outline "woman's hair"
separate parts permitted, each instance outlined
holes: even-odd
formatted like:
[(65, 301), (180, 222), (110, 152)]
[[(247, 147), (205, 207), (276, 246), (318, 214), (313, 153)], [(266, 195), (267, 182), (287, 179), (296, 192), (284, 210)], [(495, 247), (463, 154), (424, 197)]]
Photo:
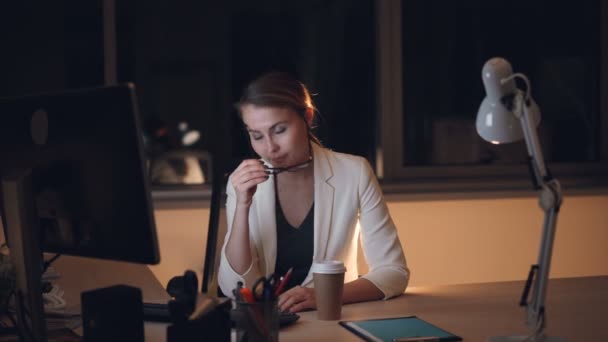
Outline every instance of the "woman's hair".
[(242, 107), (249, 104), (261, 107), (270, 107), (287, 108), (291, 109), (295, 112), (303, 119), (307, 126), (309, 139), (320, 145), (318, 138), (313, 134), (311, 126), (309, 123), (313, 122), (316, 110), (313, 103), (309, 92), (305, 85), (300, 82), (289, 74), (282, 72), (271, 72), (262, 75), (250, 83), (245, 89), (240, 99), (235, 105), (242, 119)]

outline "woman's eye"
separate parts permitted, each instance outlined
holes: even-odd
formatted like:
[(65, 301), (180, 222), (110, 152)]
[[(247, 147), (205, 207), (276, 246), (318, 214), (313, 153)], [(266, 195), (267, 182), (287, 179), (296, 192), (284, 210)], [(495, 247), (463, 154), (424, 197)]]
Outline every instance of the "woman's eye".
[(276, 131), (275, 129), (275, 134), (279, 134), (285, 132), (286, 128), (287, 127), (277, 127)]
[(255, 134), (251, 134), (252, 139), (255, 140), (259, 140), (263, 138), (263, 136), (261, 135)]

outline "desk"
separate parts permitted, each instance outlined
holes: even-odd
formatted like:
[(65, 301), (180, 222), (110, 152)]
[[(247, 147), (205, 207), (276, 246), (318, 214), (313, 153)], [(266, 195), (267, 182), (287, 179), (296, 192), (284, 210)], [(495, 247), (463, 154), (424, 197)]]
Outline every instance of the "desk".
[[(53, 265), (61, 277), (55, 282), (65, 291), (64, 296), (69, 310), (80, 311), (80, 292), (96, 289), (119, 284), (123, 284), (141, 288), (144, 301), (166, 302), (171, 298), (146, 265), (87, 258), (67, 256), (62, 256)], [(166, 340), (166, 325), (157, 323), (146, 323), (145, 330), (145, 341), (157, 341), (161, 342)], [(77, 333), (82, 334), (82, 330), (78, 329)]]
[[(498, 335), (523, 334), (527, 332), (524, 321), (525, 311), (517, 305), (523, 288), (523, 281), (509, 282), (408, 288), (405, 295), (386, 301), (380, 301), (343, 305), (342, 320), (351, 320), (415, 315), (462, 337), (466, 341), (484, 341), (491, 336)], [(548, 320), (547, 333), (567, 338), (570, 342), (587, 341), (608, 341), (608, 276), (550, 280), (547, 300)], [(295, 325), (282, 329), (280, 333), (280, 341), (361, 341), (355, 335), (333, 322), (315, 320), (316, 311), (301, 313), (301, 318)]]
[(64, 297), (68, 303), (68, 307), (76, 306), (80, 307), (80, 293), (84, 291), (120, 284), (124, 284), (139, 287), (142, 291), (144, 300), (149, 301), (155, 300), (160, 301), (168, 301), (170, 297), (165, 290), (146, 265), (80, 257), (66, 256), (61, 256), (53, 265), (61, 277), (56, 281), (60, 287), (65, 290)]
[[(465, 341), (483, 341), (493, 335), (522, 334), (527, 332), (524, 322), (525, 310), (519, 307), (518, 303), (523, 287), (523, 281), (509, 282), (408, 288), (405, 295), (386, 301), (378, 301), (345, 305), (342, 312), (342, 320), (349, 320), (416, 315), (438, 326), (463, 337)], [(608, 341), (608, 276), (550, 280), (547, 298), (548, 324), (547, 333), (567, 338), (570, 342), (587, 341)], [(141, 287), (145, 300), (159, 299), (166, 300), (168, 296), (161, 285), (145, 265), (140, 265), (73, 257), (62, 257), (54, 265), (62, 276), (59, 283), (66, 292), (65, 296), (69, 305), (80, 305), (80, 291), (121, 283)], [(300, 313), (301, 317), (298, 323), (280, 330), (280, 341), (361, 341), (358, 337), (338, 325), (336, 321), (317, 321), (315, 311)], [(146, 341), (164, 341), (166, 324), (146, 323)]]

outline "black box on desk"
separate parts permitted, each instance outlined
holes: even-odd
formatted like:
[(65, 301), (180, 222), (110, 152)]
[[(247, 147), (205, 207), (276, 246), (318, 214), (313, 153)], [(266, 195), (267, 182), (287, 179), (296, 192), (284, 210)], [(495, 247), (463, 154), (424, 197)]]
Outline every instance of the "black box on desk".
[(125, 285), (118, 285), (84, 292), (82, 292), (81, 298), (83, 329), (83, 341), (88, 342), (128, 341), (135, 342), (144, 342), (144, 336), (142, 294), (140, 289)]

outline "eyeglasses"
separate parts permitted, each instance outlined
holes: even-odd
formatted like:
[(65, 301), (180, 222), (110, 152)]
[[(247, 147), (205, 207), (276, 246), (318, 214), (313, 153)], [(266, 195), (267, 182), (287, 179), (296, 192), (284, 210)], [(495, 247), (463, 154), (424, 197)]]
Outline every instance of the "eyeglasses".
[(284, 172), (294, 172), (301, 169), (305, 168), (309, 166), (313, 159), (312, 155), (310, 155), (306, 161), (291, 166), (285, 167), (269, 167), (265, 165), (264, 166), (265, 172), (270, 175), (275, 175)]

